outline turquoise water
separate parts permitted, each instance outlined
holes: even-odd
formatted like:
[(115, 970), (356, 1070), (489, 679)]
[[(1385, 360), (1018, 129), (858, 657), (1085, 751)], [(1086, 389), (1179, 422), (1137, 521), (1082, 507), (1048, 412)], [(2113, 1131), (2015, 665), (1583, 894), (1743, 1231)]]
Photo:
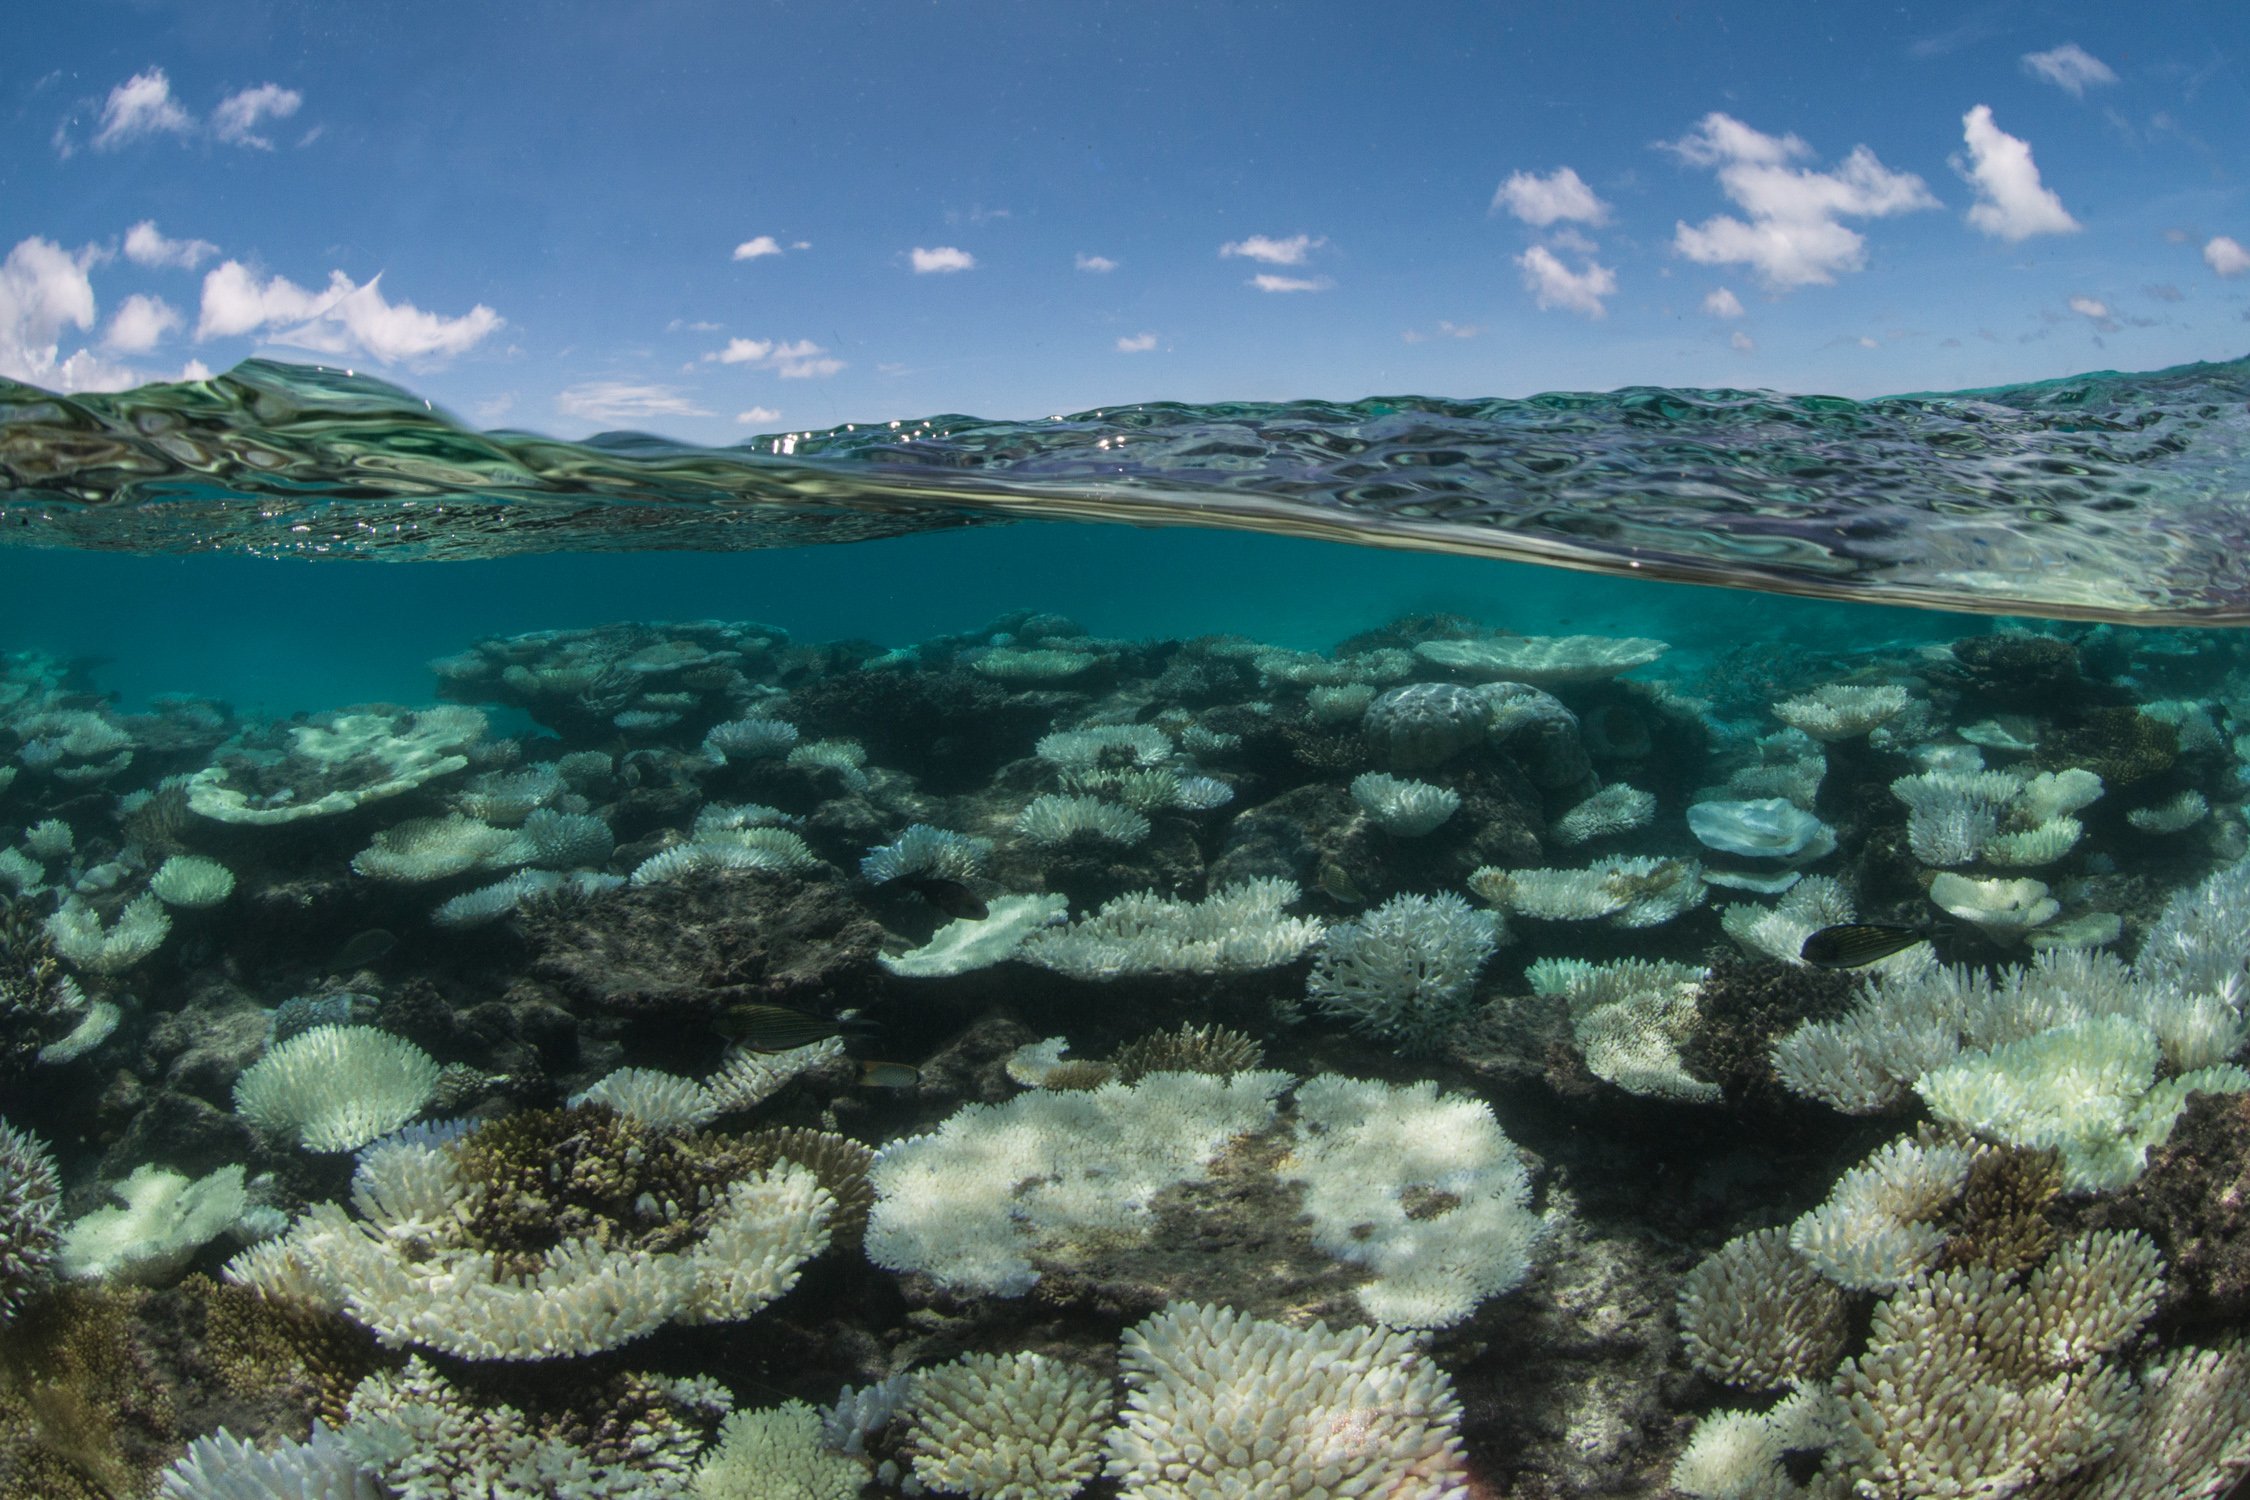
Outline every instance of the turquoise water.
[(2242, 1217), (2250, 687), (2241, 645), (2244, 365), (1865, 403), (1734, 392), (1107, 410), (1065, 419), (768, 435), (735, 450), (468, 433), (394, 387), (272, 365), (110, 399), (0, 390), (0, 752), (0, 1085), (0, 1496), (1037, 1494), (1466, 1495), (2224, 1495), (2250, 1463), (2250, 1266)]

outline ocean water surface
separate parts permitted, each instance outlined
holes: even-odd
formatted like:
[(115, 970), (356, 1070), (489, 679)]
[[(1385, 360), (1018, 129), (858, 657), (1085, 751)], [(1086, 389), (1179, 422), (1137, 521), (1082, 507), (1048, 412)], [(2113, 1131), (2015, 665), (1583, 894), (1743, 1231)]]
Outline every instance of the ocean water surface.
[(0, 1496), (726, 1496), (2223, 1496), (2250, 1466), (2249, 1072), (2250, 794), (2250, 365), (2240, 362), (1867, 402), (1733, 390), (1113, 409), (1012, 424), (949, 416), (693, 449), (630, 433), (579, 443), (467, 429), (398, 386), (257, 361), (211, 381), (86, 398), (0, 384), (0, 1082)]

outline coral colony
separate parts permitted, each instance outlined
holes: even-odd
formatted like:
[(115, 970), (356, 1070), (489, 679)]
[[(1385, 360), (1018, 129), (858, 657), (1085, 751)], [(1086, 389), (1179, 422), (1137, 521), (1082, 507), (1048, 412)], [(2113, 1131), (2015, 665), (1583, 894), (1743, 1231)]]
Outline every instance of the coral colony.
[(1518, 635), (1447, 617), (1398, 622), (1317, 654), (1235, 638), (1104, 640), (1048, 615), (900, 648), (802, 644), (756, 623), (625, 625), (486, 640), (436, 663), (433, 701), (262, 724), (184, 697), (130, 715), (39, 655), (5, 660), (0, 933), (0, 1497), (175, 1500), (845, 1500), (866, 1495), (1221, 1497), (2218, 1497), (2250, 1467), (2250, 1229), (2244, 960), (2250, 957), (2250, 668), (2232, 648), (2079, 626), (1966, 635), (1951, 645), (1678, 660), (1658, 639)]

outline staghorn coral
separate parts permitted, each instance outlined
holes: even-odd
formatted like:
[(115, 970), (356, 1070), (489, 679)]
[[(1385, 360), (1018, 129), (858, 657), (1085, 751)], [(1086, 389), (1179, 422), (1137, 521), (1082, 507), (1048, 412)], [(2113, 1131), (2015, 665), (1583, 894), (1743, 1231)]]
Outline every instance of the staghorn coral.
[(1503, 931), (1495, 914), (1473, 911), (1460, 897), (1448, 893), (1435, 896), (1399, 895), (1357, 918), (1331, 929), (1308, 978), (1307, 997), (1318, 1009), (1349, 1022), (1356, 1029), (1397, 1042), (1407, 1052), (1434, 1052), (1454, 1025), (1469, 1013), (1477, 977), (1499, 943)]
[(1771, 1228), (1735, 1238), (1697, 1264), (1680, 1283), (1677, 1315), (1687, 1355), (1700, 1371), (1723, 1383), (1749, 1390), (1773, 1389), (1831, 1374), (1844, 1352), (1849, 1331), (1846, 1298), (1790, 1245), (1788, 1231)]
[(1324, 928), (1318, 919), (1288, 916), (1285, 909), (1299, 899), (1298, 886), (1286, 879), (1262, 878), (1220, 886), (1199, 903), (1163, 898), (1148, 890), (1106, 901), (1098, 911), (1062, 927), (1040, 927), (1024, 939), (1016, 954), (1026, 961), (1080, 979), (1112, 979), (1126, 974), (1237, 973), (1276, 967), (1292, 961), (1321, 939)]
[(1217, 1500), (1242, 1493), (1241, 1477), (1256, 1477), (1264, 1491), (1279, 1495), (1356, 1494), (1398, 1500), (1464, 1500), (1468, 1479), (1457, 1432), (1461, 1411), (1450, 1380), (1407, 1336), (1389, 1330), (1293, 1328), (1190, 1302), (1176, 1303), (1126, 1330), (1119, 1358), (1128, 1393), (1120, 1424), (1110, 1433), (1105, 1471), (1129, 1500)]
[(30, 1298), (48, 1284), (59, 1241), (57, 1221), (61, 1183), (46, 1144), (0, 1119), (0, 1329), (4, 1329)]
[(911, 1376), (900, 1409), (915, 1478), (941, 1493), (964, 1495), (976, 1500), (1068, 1500), (1101, 1470), (1104, 1438), (1112, 1406), (1107, 1382), (1076, 1366), (1031, 1351), (1008, 1354), (973, 1352)]
[(1185, 1071), (1221, 1076), (1257, 1069), (1263, 1060), (1263, 1048), (1253, 1036), (1215, 1023), (1199, 1026), (1187, 1022), (1172, 1031), (1149, 1033), (1119, 1048), (1110, 1060), (1120, 1080), (1131, 1084), (1152, 1072)]

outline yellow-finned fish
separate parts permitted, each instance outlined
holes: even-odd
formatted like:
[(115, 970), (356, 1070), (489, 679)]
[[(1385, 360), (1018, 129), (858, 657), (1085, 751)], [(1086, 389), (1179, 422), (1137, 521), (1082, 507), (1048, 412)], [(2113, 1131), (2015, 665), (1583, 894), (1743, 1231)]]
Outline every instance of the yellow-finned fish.
[(921, 1074), (918, 1068), (906, 1064), (871, 1060), (861, 1062), (860, 1086), (890, 1089), (909, 1089), (918, 1086)]

